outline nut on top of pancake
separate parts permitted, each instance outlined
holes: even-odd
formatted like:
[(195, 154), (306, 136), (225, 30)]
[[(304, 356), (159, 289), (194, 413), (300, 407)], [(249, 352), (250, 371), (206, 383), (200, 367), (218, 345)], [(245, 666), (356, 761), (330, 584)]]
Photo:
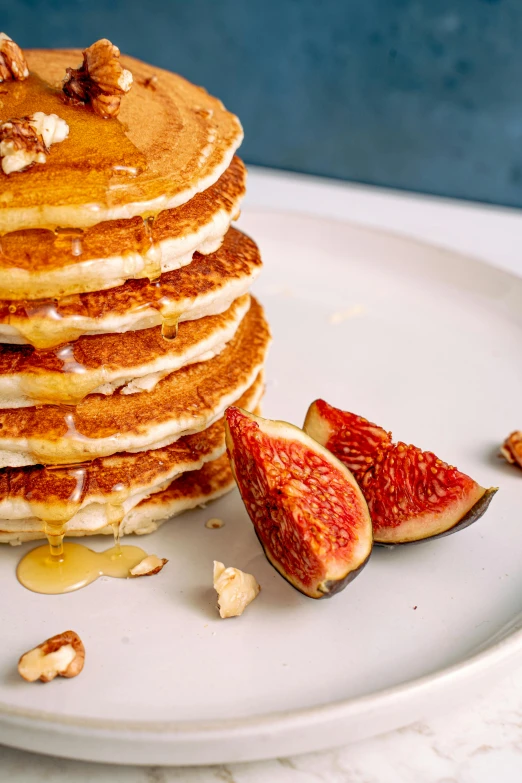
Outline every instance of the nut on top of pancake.
[(119, 113), (122, 96), (130, 90), (133, 82), (133, 76), (129, 70), (122, 67), (120, 60), (120, 50), (107, 39), (100, 39), (83, 51), (83, 64), (77, 69), (67, 68), (62, 90), (70, 103), (90, 103), (94, 112), (105, 119), (114, 118)]
[(29, 73), (26, 59), (20, 47), (8, 36), (3, 31), (0, 35), (0, 82), (12, 80), (21, 81), (28, 77)]

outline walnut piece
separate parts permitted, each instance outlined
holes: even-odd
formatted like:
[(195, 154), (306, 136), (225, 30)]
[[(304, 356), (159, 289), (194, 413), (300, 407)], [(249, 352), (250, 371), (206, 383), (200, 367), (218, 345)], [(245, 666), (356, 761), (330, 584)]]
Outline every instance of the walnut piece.
[(160, 558), (155, 555), (149, 555), (137, 564), (134, 568), (130, 569), (129, 574), (131, 578), (135, 577), (148, 576), (159, 573), (168, 562), (168, 560), (164, 558)]
[(156, 75), (151, 75), (153, 76), (148, 77), (141, 81), (142, 86), (143, 86), (150, 89), (154, 91), (157, 89), (158, 79)]
[(85, 658), (85, 649), (80, 637), (73, 631), (69, 630), (50, 638), (35, 648), (23, 654), (18, 662), (18, 670), (23, 679), (29, 682), (37, 681), (48, 682), (54, 679), (57, 675), (68, 678), (76, 677), (83, 669)]
[(505, 441), (500, 450), (501, 455), (510, 463), (515, 465), (522, 469), (522, 431), (514, 431)]
[(24, 80), (29, 76), (28, 66), (22, 51), (18, 45), (8, 36), (4, 33), (0, 33), (0, 82), (11, 80), (15, 80), (19, 81)]
[(214, 560), (213, 585), (218, 595), (218, 608), (221, 618), (240, 616), (244, 610), (256, 597), (261, 589), (254, 576), (232, 567), (225, 568), (223, 563)]
[(205, 527), (209, 529), (219, 529), (223, 527), (225, 523), (222, 519), (218, 518), (212, 518), (208, 520), (207, 520), (205, 524)]
[(46, 162), (51, 144), (63, 141), (68, 136), (69, 128), (66, 122), (55, 114), (47, 115), (42, 112), (37, 112), (30, 116), (12, 119), (0, 125), (0, 153), (2, 169), (7, 176), (14, 172), (21, 171), (36, 163), (42, 164)]
[(95, 113), (106, 119), (116, 117), (119, 112), (122, 96), (130, 90), (133, 80), (131, 72), (123, 68), (120, 62), (120, 50), (107, 39), (101, 39), (83, 51), (83, 64), (77, 69), (67, 68), (63, 86), (63, 91), (71, 103), (85, 103), (90, 102)]
[(69, 133), (69, 125), (61, 118), (55, 114), (48, 115), (42, 112), (35, 112), (30, 118), (31, 123), (37, 132), (42, 138), (45, 145), (48, 149), (53, 144), (61, 142), (65, 140)]

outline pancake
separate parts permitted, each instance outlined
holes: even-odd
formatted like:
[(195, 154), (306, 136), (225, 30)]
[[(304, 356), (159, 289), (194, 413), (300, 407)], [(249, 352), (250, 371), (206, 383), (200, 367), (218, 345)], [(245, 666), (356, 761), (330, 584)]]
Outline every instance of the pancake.
[(205, 254), (217, 250), (233, 219), (237, 217), (245, 190), (246, 170), (239, 158), (234, 158), (230, 166), (215, 184), (180, 207), (160, 212), (156, 217), (145, 221), (140, 217), (103, 222), (86, 229), (24, 229), (2, 235), (0, 245), (0, 299), (32, 299), (60, 297), (67, 295), (105, 289), (121, 285), (130, 278), (154, 277), (189, 264), (195, 251)]
[[(225, 454), (216, 460), (208, 463), (199, 470), (183, 474), (180, 478), (173, 481), (166, 489), (143, 500), (126, 515), (122, 523), (121, 531), (123, 535), (135, 534), (140, 535), (152, 533), (163, 523), (187, 510), (195, 508), (218, 498), (230, 491), (236, 486), (227, 454)], [(108, 534), (111, 530), (106, 528), (97, 532)]]
[[(144, 452), (139, 455), (124, 453), (96, 460), (82, 467), (49, 469), (38, 466), (22, 468), (7, 468), (0, 472), (0, 543), (20, 543), (28, 533), (32, 538), (45, 538), (42, 519), (68, 518), (67, 535), (84, 535), (112, 530), (108, 516), (108, 504), (120, 506), (125, 514), (152, 493), (162, 491), (180, 474), (201, 469), (207, 462), (217, 460), (225, 451), (224, 419), (221, 418), (205, 431), (181, 439), (167, 447)], [(263, 378), (261, 373), (254, 383), (234, 404), (256, 412), (263, 392)], [(75, 502), (71, 503), (71, 492), (75, 497)], [(80, 494), (76, 489), (81, 481)]]
[(107, 397), (99, 394), (88, 395), (77, 407), (46, 406), (0, 410), (0, 467), (36, 464), (62, 464), (75, 463), (124, 451), (138, 452), (167, 445), (184, 436), (204, 429), (221, 417), (225, 408), (251, 385), (263, 366), (270, 340), (269, 330), (260, 305), (254, 300), (241, 323), (233, 339), (219, 355), (208, 361), (190, 365), (161, 379), (147, 395), (127, 395), (117, 392)]
[(80, 50), (24, 50), (31, 75), (25, 81), (3, 81), (0, 122), (32, 114), (36, 111), (57, 115), (69, 124), (69, 137), (63, 142), (53, 146), (45, 164), (12, 174), (6, 180), (0, 199), (0, 233), (26, 228), (84, 227), (108, 220), (151, 215), (183, 204), (215, 183), (229, 165), (243, 135), (239, 120), (224, 109), (221, 102), (177, 75), (124, 56), (120, 63), (134, 75), (131, 91), (123, 97), (118, 117), (108, 120), (98, 117), (89, 105), (70, 105), (65, 102), (61, 86), (67, 67), (77, 68), (82, 59)]
[[(134, 533), (140, 535), (153, 532), (165, 521), (187, 510), (195, 508), (218, 498), (231, 490), (235, 485), (227, 455), (223, 453), (221, 457), (205, 464), (201, 469), (185, 473), (173, 481), (164, 489), (144, 499), (126, 513), (120, 525), (120, 535), (127, 535)], [(26, 541), (41, 539), (45, 537), (35, 519), (20, 522), (18, 530), (4, 530), (5, 523), (0, 519), (0, 542), (16, 545)], [(93, 524), (86, 514), (82, 518), (79, 514), (77, 519), (66, 526), (66, 537), (100, 534), (113, 535), (113, 528), (100, 517)]]
[(246, 293), (261, 269), (259, 250), (253, 240), (232, 227), (227, 233), (223, 243), (217, 251), (208, 255), (195, 254), (191, 264), (180, 269), (163, 274), (156, 283), (144, 279), (127, 281), (124, 285), (104, 291), (73, 295), (59, 300), (18, 301), (0, 300), (0, 342), (14, 344), (29, 343), (40, 349), (50, 348), (76, 339), (84, 334), (104, 334), (145, 329), (173, 320), (181, 322), (197, 319), (225, 311), (235, 299)]
[(162, 377), (189, 364), (208, 360), (219, 354), (233, 337), (250, 306), (250, 298), (248, 293), (235, 301), (224, 313), (182, 323), (175, 340), (165, 340), (161, 334), (161, 327), (123, 333), (82, 337), (53, 351), (39, 351), (28, 345), (0, 345), (0, 408), (28, 407), (36, 404), (55, 403), (76, 404), (88, 394), (94, 393), (111, 394), (120, 387), (123, 394), (137, 393), (151, 390)]

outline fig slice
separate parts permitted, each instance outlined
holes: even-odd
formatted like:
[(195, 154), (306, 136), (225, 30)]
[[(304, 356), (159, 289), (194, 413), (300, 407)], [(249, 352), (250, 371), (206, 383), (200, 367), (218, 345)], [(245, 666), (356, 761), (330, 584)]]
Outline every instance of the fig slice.
[(414, 446), (400, 442), (381, 453), (380, 457), (364, 475), (361, 486), (370, 510), (376, 543), (390, 544), (407, 543), (448, 535), (468, 526), (481, 517), (487, 509), (496, 489), (486, 490), (468, 476), (442, 461), (435, 454), (421, 450)]
[(331, 450), (343, 463), (356, 470), (356, 476), (368, 504), (373, 526), (374, 543), (390, 546), (416, 542), (445, 536), (463, 529), (479, 519), (486, 511), (497, 488), (485, 489), (468, 476), (442, 461), (434, 454), (401, 442), (393, 444), (390, 433), (352, 413), (339, 410), (320, 400), (310, 406), (304, 425), (305, 431)]
[(392, 445), (392, 434), (377, 425), (358, 415), (340, 410), (319, 399), (311, 404), (307, 413), (304, 425), (304, 431), (340, 459), (354, 475), (359, 483), (365, 472), (374, 462), (380, 451)]
[(264, 419), (231, 406), (226, 412), (226, 442), (231, 465), (241, 496), (267, 558), (277, 571), (299, 591), (312, 598), (323, 598), (340, 591), (362, 570), (370, 555), (372, 547), (372, 525), (366, 502), (351, 472), (327, 450), (299, 429), (285, 422)]

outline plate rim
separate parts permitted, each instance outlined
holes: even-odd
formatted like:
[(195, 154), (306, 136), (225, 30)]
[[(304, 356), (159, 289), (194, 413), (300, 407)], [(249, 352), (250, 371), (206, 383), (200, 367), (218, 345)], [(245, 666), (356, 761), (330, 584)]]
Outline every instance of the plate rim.
[(294, 721), (305, 725), (311, 719), (329, 720), (346, 717), (346, 713), (378, 709), (382, 702), (411, 693), (415, 695), (438, 684), (451, 685), (452, 681), (466, 674), (470, 677), (490, 668), (501, 665), (522, 651), (522, 628), (517, 628), (514, 632), (509, 632), (494, 644), (454, 664), (414, 679), (361, 696), (309, 707), (268, 713), (248, 717), (202, 721), (147, 721), (103, 719), (73, 716), (59, 716), (50, 712), (28, 708), (20, 708), (0, 703), (0, 718), (12, 718), (17, 722), (28, 720), (46, 727), (68, 727), (94, 729), (95, 733), (107, 731), (146, 734), (175, 734), (178, 740), (182, 739), (183, 733), (228, 734), (232, 731), (241, 734), (257, 728), (285, 729)]

